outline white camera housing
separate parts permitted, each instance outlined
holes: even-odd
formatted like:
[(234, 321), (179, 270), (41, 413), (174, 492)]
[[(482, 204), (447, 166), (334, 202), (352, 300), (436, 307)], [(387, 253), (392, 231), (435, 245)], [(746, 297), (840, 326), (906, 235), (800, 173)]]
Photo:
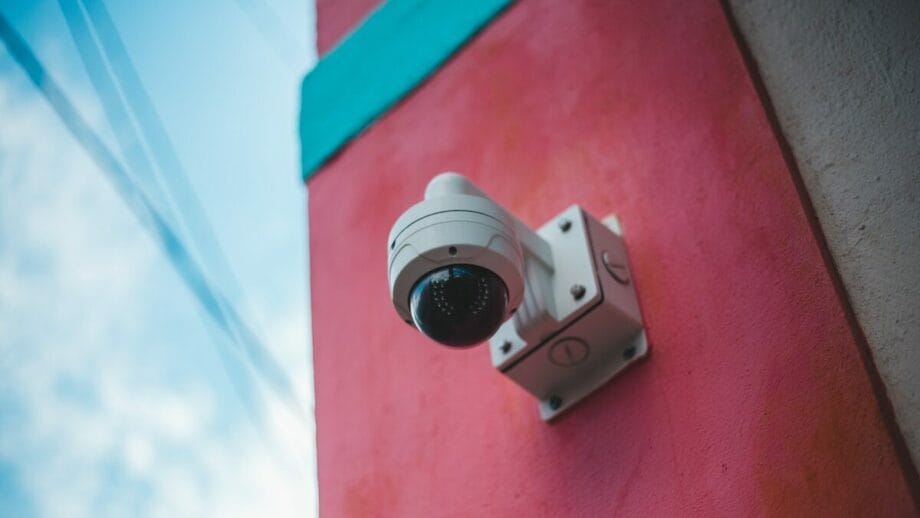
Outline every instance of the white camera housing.
[(443, 173), (430, 182), (423, 201), (411, 207), (399, 217), (390, 232), (388, 257), (390, 292), (397, 311), (404, 320), (411, 321), (408, 293), (421, 276), (437, 268), (452, 264), (475, 264), (496, 273), (505, 283), (508, 293), (508, 308), (503, 320), (521, 303), (524, 291), (523, 269), (524, 259), (521, 245), (514, 228), (514, 219), (460, 175), (453, 173)]
[(402, 319), (414, 325), (409, 296), (417, 282), (430, 272), (452, 265), (474, 265), (490, 271), (499, 277), (507, 290), (507, 302), (501, 318), (502, 323), (489, 340), (493, 366), (538, 398), (541, 418), (549, 421), (610, 380), (629, 365), (646, 356), (648, 350), (641, 317), (618, 221), (612, 215), (600, 223), (575, 204), (535, 232), (493, 201), (460, 174), (444, 172), (430, 181), (423, 201), (409, 208), (394, 224), (388, 240), (388, 277), (393, 304)]

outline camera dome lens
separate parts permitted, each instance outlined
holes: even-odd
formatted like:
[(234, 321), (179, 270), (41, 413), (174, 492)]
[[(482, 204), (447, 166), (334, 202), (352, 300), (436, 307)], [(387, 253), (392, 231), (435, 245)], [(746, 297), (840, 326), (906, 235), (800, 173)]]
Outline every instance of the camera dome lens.
[(422, 332), (434, 340), (451, 347), (464, 347), (479, 343), (490, 337), (502, 323), (508, 299), (506, 286), (498, 276), (488, 269), (473, 265), (455, 264), (431, 271), (419, 280), (410, 293), (410, 308), (413, 320)]

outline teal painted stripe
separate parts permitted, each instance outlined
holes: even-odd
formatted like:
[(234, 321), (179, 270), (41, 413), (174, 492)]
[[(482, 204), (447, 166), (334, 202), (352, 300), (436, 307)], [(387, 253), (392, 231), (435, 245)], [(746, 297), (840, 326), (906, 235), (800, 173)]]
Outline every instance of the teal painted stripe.
[(467, 40), (512, 1), (510, 0), (389, 0), (375, 11), (341, 43), (321, 60), (303, 81), (300, 126), (303, 179), (307, 179), (327, 160), (351, 139), (431, 74)]

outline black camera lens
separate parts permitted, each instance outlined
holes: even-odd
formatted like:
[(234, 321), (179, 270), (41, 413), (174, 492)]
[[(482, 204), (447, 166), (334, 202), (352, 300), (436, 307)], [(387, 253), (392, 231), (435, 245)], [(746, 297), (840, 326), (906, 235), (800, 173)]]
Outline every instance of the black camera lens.
[(416, 326), (425, 334), (437, 342), (454, 347), (464, 347), (477, 344), (489, 338), (501, 325), (508, 301), (507, 289), (500, 277), (488, 269), (473, 265), (457, 264), (433, 270), (421, 278), (412, 289), (410, 296), (410, 310)]

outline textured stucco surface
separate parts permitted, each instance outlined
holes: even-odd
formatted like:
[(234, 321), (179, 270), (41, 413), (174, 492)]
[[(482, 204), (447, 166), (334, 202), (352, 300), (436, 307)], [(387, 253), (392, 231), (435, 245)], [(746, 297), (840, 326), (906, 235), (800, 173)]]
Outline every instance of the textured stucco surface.
[(783, 132), (790, 145), (859, 322), (865, 334), (915, 464), (920, 464), (920, 2), (903, 0), (878, 2), (731, 0), (731, 10), (752, 53), (776, 111)]
[[(795, 183), (719, 2), (523, 0), (509, 8), (421, 86), (350, 143), (309, 182), (311, 273), (320, 508), (323, 517), (615, 516), (910, 516), (914, 505), (849, 322)], [(653, 353), (550, 425), (540, 420), (534, 398), (492, 368), (486, 346), (456, 352), (433, 344), (396, 316), (386, 285), (387, 232), (400, 213), (420, 198), (431, 175), (444, 170), (460, 171), (532, 226), (540, 225), (575, 201), (599, 217), (615, 211), (623, 222), (631, 266)]]

